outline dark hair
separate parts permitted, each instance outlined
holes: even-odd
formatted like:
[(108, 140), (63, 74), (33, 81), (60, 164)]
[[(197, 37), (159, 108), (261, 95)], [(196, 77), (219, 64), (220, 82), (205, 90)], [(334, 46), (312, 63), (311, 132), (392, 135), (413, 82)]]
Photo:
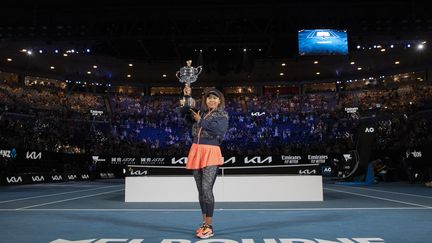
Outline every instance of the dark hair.
[(208, 109), (206, 102), (206, 98), (211, 94), (215, 95), (215, 96), (219, 97), (220, 101), (220, 103), (216, 109), (223, 110), (225, 109), (225, 99), (223, 93), (217, 89), (213, 87), (211, 88), (205, 88), (203, 93), (202, 100), (201, 109), (205, 110)]

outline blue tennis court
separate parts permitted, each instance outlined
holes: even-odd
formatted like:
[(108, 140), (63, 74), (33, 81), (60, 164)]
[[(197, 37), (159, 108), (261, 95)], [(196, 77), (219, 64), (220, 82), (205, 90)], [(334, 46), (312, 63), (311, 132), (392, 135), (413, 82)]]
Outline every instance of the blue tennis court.
[(271, 243), (284, 242), (318, 242), (327, 243), (340, 242), (344, 243), (359, 242), (429, 242), (432, 230), (432, 191), (419, 184), (409, 184), (402, 182), (382, 183), (367, 187), (353, 187), (324, 183), (324, 202), (299, 202), (217, 203), (214, 221), (215, 236), (210, 239), (202, 240), (194, 238), (194, 230), (199, 225), (201, 216), (198, 203), (124, 203), (124, 179), (87, 182), (72, 182), (52, 184), (40, 184), (0, 187), (0, 242), (129, 242), (133, 243), (142, 242), (227, 242), (231, 243), (238, 242), (246, 243), (259, 242)]

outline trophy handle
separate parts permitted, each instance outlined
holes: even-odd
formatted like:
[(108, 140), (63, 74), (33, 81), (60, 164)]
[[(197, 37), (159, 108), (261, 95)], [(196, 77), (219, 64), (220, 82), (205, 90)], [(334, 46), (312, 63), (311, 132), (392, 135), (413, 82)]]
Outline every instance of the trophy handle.
[(202, 70), (202, 66), (197, 66), (199, 67), (195, 68), (195, 74), (198, 75), (200, 74)]
[(177, 71), (175, 75), (179, 80), (180, 78), (180, 71)]

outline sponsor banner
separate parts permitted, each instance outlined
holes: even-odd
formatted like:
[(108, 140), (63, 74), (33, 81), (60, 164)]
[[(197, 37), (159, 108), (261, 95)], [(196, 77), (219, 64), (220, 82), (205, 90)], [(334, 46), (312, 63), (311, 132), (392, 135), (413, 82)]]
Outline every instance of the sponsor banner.
[(281, 155), (281, 158), (284, 164), (301, 164), (302, 162), (302, 156), (300, 155)]
[(25, 155), (25, 159), (30, 160), (41, 160), (42, 158), (42, 152), (32, 151), (26, 151)]
[(408, 158), (410, 154), (411, 155), (414, 157), (412, 158), (422, 158), (423, 156), (423, 155), (422, 151), (418, 150), (408, 151), (410, 150), (406, 151), (406, 153), (405, 157)]
[[(230, 168), (232, 166), (222, 166), (219, 170), (219, 174), (230, 175), (249, 175), (253, 174), (257, 175), (262, 174), (287, 175), (320, 175), (321, 173), (320, 165), (316, 164), (314, 165), (300, 165), (283, 167), (279, 166), (249, 166), (242, 168), (242, 166)], [(151, 167), (153, 166), (143, 167), (128, 167), (126, 170), (126, 176), (140, 176), (163, 175), (192, 175), (191, 171), (186, 169), (184, 165), (180, 166), (159, 166)]]
[(138, 160), (136, 159), (138, 158), (130, 157), (111, 157), (111, 164), (116, 165), (135, 165)]
[(9, 149), (1, 149), (0, 147), (0, 157), (9, 159), (13, 159), (17, 158), (17, 150), (15, 148)]
[[(248, 166), (261, 165), (265, 166), (274, 165), (282, 165), (325, 164), (329, 162), (329, 155), (325, 154), (308, 154), (304, 155), (292, 154), (286, 154), (282, 155), (265, 155), (243, 156), (229, 156), (223, 157), (224, 166)], [(138, 165), (177, 166), (186, 165), (187, 161), (187, 156), (178, 156), (176, 157), (140, 157), (136, 158), (130, 157), (111, 157), (110, 160), (112, 165)]]
[(332, 167), (330, 166), (322, 166), (321, 168), (321, 172), (322, 176), (327, 177), (333, 176), (332, 175)]
[(309, 160), (311, 164), (326, 164), (324, 163), (328, 162), (329, 156), (327, 155), (308, 155), (308, 162)]
[(5, 185), (29, 184), (41, 183), (60, 182), (66, 181), (85, 180), (89, 180), (90, 178), (89, 174), (87, 173), (64, 174), (60, 173), (27, 173), (25, 174), (15, 174), (3, 176), (0, 176), (0, 184)]
[(115, 178), (115, 174), (111, 172), (101, 172), (103, 173), (99, 173), (100, 178), (103, 179), (108, 179)]

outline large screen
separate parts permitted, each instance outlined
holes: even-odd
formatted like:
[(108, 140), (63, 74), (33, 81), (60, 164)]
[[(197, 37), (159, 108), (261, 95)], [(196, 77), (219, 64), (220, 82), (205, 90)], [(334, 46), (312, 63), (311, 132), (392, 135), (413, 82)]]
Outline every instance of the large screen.
[(313, 29), (309, 30), (300, 30), (298, 33), (299, 55), (348, 55), (348, 47), (347, 32), (346, 30), (324, 29)]

